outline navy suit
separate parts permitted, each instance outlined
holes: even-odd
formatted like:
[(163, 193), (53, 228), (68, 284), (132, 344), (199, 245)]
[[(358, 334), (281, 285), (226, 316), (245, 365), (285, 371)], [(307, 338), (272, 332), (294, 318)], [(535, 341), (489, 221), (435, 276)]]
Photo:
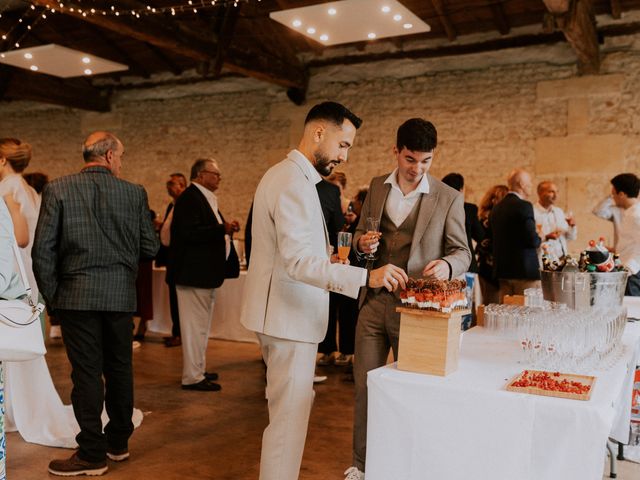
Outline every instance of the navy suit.
[(520, 198), (515, 194), (510, 192), (505, 198), (492, 209), (489, 219), (490, 233), (492, 238), (495, 279), (539, 280), (540, 278), (537, 250), (541, 242), (536, 230), (533, 207), (531, 203)]
[(220, 287), (224, 280), (226, 253), (224, 224), (218, 222), (205, 196), (195, 185), (191, 184), (180, 196), (176, 201), (171, 228), (171, 243), (169, 248), (168, 281), (178, 285), (208, 289)]

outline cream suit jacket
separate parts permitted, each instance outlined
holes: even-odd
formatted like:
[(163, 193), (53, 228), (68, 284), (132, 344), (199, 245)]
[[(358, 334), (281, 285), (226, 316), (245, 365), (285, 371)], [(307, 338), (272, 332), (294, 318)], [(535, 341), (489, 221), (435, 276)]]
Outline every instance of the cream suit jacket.
[[(455, 278), (466, 272), (470, 266), (471, 255), (467, 242), (465, 226), (464, 200), (462, 194), (427, 174), (429, 185), (429, 193), (421, 195), (419, 212), (413, 236), (407, 268), (407, 276), (414, 278), (422, 278), (422, 271), (429, 262), (436, 259), (444, 259), (451, 267), (451, 278)], [(362, 209), (359, 223), (353, 239), (353, 245), (357, 245), (358, 240), (362, 234), (366, 233), (366, 217), (381, 219), (391, 185), (385, 182), (389, 175), (387, 174), (373, 179)], [(363, 294), (360, 299), (362, 305), (365, 289), (363, 289)]]
[(330, 263), (329, 244), (320, 203), (315, 184), (321, 180), (320, 176), (302, 153), (294, 149), (288, 157), (268, 170), (260, 181), (254, 199), (252, 230), (253, 240), (250, 265), (244, 289), (241, 322), (247, 329), (275, 337), (303, 342), (318, 343), (324, 338), (328, 322), (329, 292), (337, 292), (356, 299), (359, 289), (366, 282), (366, 270), (356, 267)]

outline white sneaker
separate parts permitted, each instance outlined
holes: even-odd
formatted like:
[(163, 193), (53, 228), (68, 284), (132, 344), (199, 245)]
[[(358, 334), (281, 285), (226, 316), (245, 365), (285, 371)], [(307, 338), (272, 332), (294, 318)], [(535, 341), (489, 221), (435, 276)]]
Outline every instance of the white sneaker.
[(357, 467), (353, 466), (349, 468), (344, 472), (346, 476), (344, 480), (364, 480), (365, 478), (365, 473), (361, 471), (360, 471)]
[(52, 325), (50, 328), (49, 338), (52, 339), (58, 339), (62, 338), (61, 327), (58, 325)]

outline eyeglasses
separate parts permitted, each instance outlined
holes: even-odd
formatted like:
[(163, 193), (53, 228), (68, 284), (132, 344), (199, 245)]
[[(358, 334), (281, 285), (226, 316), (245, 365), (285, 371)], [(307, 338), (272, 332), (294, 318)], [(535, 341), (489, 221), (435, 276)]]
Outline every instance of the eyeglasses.
[(221, 174), (218, 172), (205, 170), (201, 170), (200, 173), (208, 173), (218, 176), (216, 177), (221, 177)]

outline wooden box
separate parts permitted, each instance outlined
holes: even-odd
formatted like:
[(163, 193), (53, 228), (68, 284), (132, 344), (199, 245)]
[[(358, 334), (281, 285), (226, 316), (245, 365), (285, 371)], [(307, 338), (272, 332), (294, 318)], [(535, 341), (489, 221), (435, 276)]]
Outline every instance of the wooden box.
[(401, 313), (397, 369), (436, 375), (445, 376), (455, 371), (458, 365), (461, 329), (461, 317), (471, 312), (468, 310), (459, 310), (448, 313), (400, 307), (396, 310)]

